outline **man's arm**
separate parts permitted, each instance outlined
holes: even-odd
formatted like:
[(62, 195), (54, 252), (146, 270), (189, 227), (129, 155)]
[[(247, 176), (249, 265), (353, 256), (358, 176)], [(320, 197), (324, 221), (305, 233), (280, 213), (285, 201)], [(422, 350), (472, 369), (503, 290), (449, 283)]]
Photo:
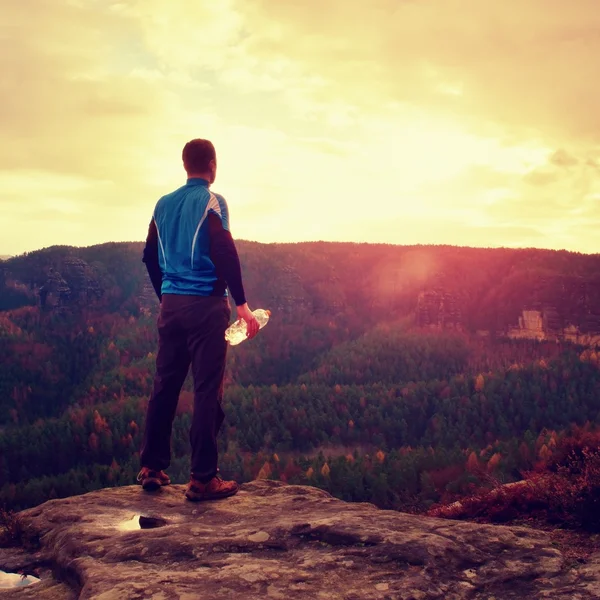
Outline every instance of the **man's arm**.
[(154, 220), (153, 218), (150, 223), (142, 260), (145, 263), (151, 282), (158, 297), (160, 302), (162, 298), (161, 288), (162, 286), (162, 272), (160, 268), (158, 250), (158, 234)]
[(237, 307), (246, 304), (246, 299), (242, 280), (241, 267), (236, 247), (230, 232), (224, 228), (221, 219), (217, 214), (210, 212), (207, 217), (209, 226), (210, 244), (210, 257), (216, 269), (217, 276), (225, 281)]
[(236, 305), (238, 319), (244, 319), (247, 325), (247, 336), (250, 340), (256, 335), (259, 329), (259, 324), (247, 304), (242, 280), (241, 267), (236, 247), (230, 232), (224, 228), (221, 218), (217, 214), (210, 212), (208, 218), (210, 241), (210, 257), (215, 267), (218, 277), (226, 282)]

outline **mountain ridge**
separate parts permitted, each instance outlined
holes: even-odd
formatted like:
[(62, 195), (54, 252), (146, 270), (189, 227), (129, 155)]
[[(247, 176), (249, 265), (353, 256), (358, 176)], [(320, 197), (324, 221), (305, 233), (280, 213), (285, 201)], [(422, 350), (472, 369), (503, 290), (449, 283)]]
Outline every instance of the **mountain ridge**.
[[(248, 296), (253, 307), (268, 303), (271, 308), (286, 313), (299, 311), (303, 315), (321, 312), (331, 315), (342, 309), (360, 312), (393, 310), (412, 317), (419, 327), (455, 328), (535, 339), (564, 339), (579, 343), (596, 344), (600, 333), (600, 255), (584, 254), (560, 250), (489, 248), (484, 249), (443, 245), (397, 245), (332, 242), (264, 243), (240, 241), (238, 245)], [(54, 246), (4, 261), (0, 273), (0, 310), (25, 305), (48, 303), (55, 308), (84, 302), (88, 306), (107, 290), (111, 311), (131, 300), (151, 310), (157, 308), (141, 258), (143, 242), (119, 242), (84, 247)]]

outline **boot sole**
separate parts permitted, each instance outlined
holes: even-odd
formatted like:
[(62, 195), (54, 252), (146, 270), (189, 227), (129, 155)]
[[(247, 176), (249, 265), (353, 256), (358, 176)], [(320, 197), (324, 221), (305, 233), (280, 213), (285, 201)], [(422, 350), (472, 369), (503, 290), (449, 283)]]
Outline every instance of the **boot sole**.
[(191, 493), (186, 491), (185, 496), (187, 500), (195, 502), (223, 499), (235, 495), (239, 490), (239, 488), (234, 488), (236, 489), (230, 491), (217, 494), (197, 494)]
[(142, 488), (146, 491), (154, 491), (158, 490), (161, 486), (161, 483), (159, 479), (149, 478), (142, 483)]

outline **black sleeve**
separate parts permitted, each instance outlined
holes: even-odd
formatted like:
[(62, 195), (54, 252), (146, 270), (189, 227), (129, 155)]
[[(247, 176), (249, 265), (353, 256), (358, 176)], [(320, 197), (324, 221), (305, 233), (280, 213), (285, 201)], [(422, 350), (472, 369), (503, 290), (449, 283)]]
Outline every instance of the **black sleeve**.
[(150, 223), (142, 260), (145, 263), (151, 282), (158, 297), (159, 301), (162, 299), (161, 286), (162, 288), (162, 274), (159, 263), (158, 250), (158, 234), (154, 220), (153, 218)]
[(217, 271), (217, 276), (225, 281), (237, 306), (244, 305), (246, 301), (242, 279), (240, 262), (236, 247), (230, 232), (224, 229), (222, 223), (221, 219), (216, 213), (209, 213), (208, 218), (210, 238), (210, 257)]

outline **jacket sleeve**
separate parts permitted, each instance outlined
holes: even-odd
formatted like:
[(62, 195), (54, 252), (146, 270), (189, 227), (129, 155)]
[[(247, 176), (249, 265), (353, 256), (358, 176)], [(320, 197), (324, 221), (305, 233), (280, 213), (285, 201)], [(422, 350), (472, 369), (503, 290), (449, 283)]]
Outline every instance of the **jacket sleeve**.
[(153, 218), (150, 223), (142, 260), (145, 263), (151, 282), (158, 297), (160, 302), (162, 298), (161, 288), (162, 286), (162, 272), (160, 268), (158, 250), (158, 234), (154, 220)]
[(208, 219), (210, 239), (210, 258), (215, 266), (218, 277), (226, 282), (235, 303), (238, 306), (245, 304), (246, 300), (242, 278), (240, 261), (235, 244), (231, 235), (223, 226), (221, 218), (213, 212), (209, 212), (207, 219)]

